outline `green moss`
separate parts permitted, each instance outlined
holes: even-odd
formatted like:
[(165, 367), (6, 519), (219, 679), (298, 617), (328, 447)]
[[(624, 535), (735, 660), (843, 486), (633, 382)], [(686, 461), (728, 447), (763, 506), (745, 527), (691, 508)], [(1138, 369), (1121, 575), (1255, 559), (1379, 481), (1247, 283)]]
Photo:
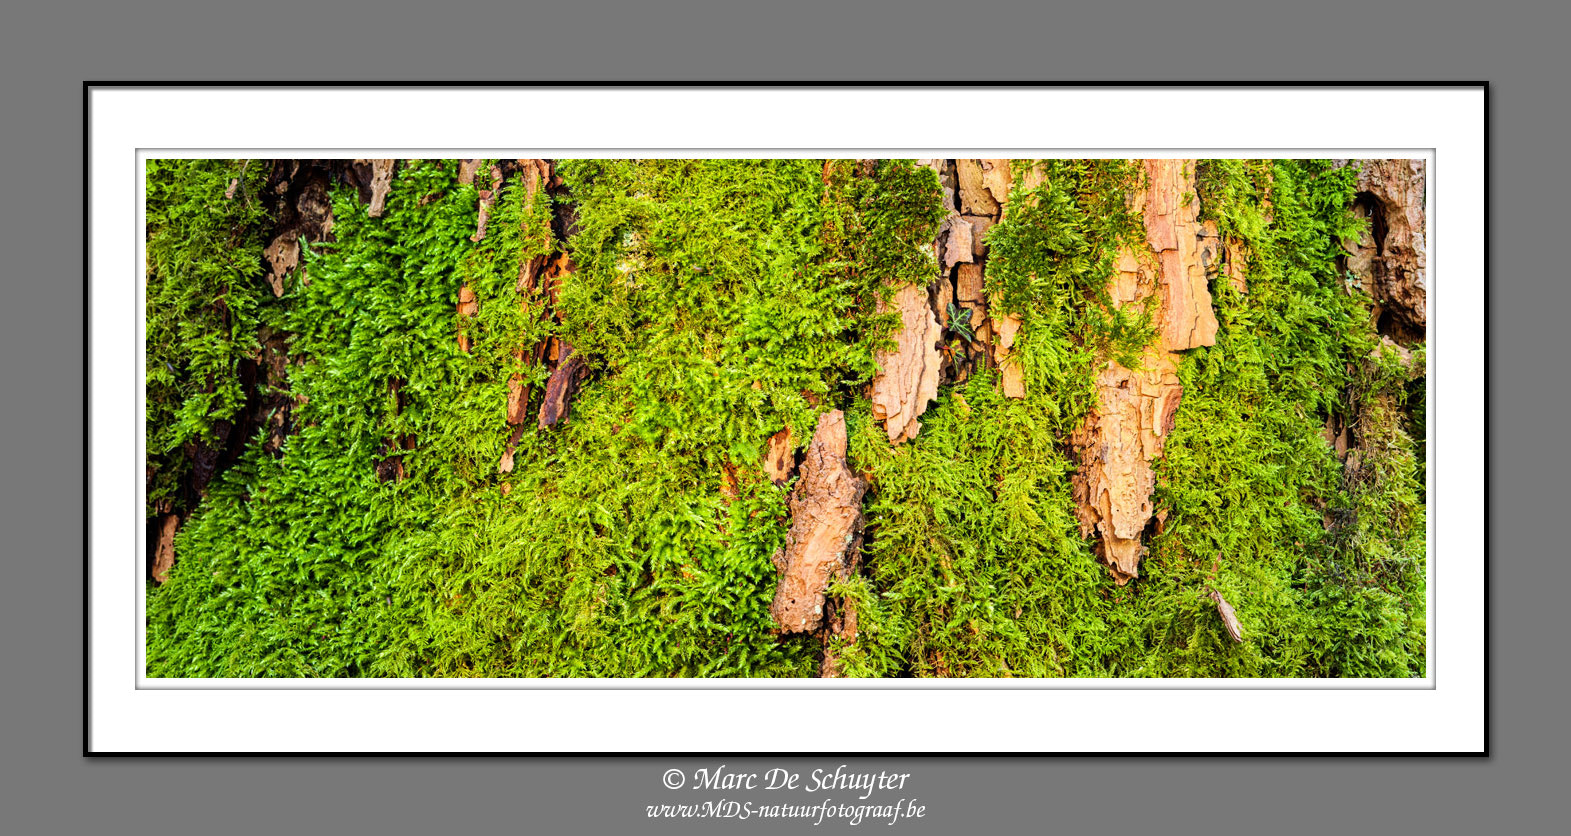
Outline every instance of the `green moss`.
[[(216, 425), (233, 421), (245, 402), (237, 365), (257, 352), (257, 327), (270, 294), (263, 279), (261, 255), (268, 223), (260, 197), (267, 166), (229, 160), (152, 159), (146, 163), (146, 446), (150, 473), (147, 506), (149, 516), (160, 503), (181, 503), (176, 493), (190, 472), (190, 461), (181, 451), (185, 445), (217, 445)], [(224, 196), (234, 178), (241, 181), (230, 199)]]
[[(989, 234), (988, 292), (1024, 323), (1017, 345), (1029, 397), (1004, 399), (989, 372), (941, 390), (916, 439), (892, 448), (862, 394), (895, 322), (876, 308), (900, 282), (928, 283), (938, 273), (929, 245), (945, 212), (935, 175), (906, 161), (880, 161), (868, 177), (850, 160), (577, 160), (558, 166), (576, 204), (573, 263), (551, 307), (543, 290), (522, 297), (514, 290), (521, 264), (551, 250), (551, 197), (506, 184), (480, 243), (472, 243), (478, 197), (449, 160), (399, 168), (383, 218), (372, 219), (348, 188), (333, 193), (336, 241), (306, 254), (304, 280), (275, 303), (261, 293), (256, 235), (227, 244), (240, 218), (193, 217), (227, 188), (227, 163), (176, 164), (150, 171), (150, 236), (162, 236), (149, 279), (251, 294), (248, 318), (223, 325), (152, 293), (178, 345), (220, 335), (223, 345), (154, 402), (150, 352), (150, 455), (202, 430), (176, 414), (231, 415), (225, 371), (263, 323), (288, 334), (297, 429), (276, 457), (252, 443), (180, 531), (171, 581), (148, 591), (148, 669), (154, 676), (811, 676), (822, 652), (817, 637), (776, 635), (768, 611), (777, 573), (769, 559), (788, 531), (787, 491), (758, 472), (765, 439), (788, 424), (802, 446), (824, 409), (846, 409), (852, 462), (869, 475), (863, 570), (834, 589), (857, 606), (860, 636), (840, 652), (847, 673), (864, 676), (1177, 676), (1418, 675), (1423, 673), (1423, 491), (1407, 398), (1422, 396), (1395, 359), (1364, 363), (1377, 344), (1367, 307), (1335, 271), (1339, 242), (1356, 232), (1349, 172), (1314, 161), (1210, 161), (1199, 171), (1202, 211), (1251, 249), (1247, 295), (1217, 283), (1218, 344), (1189, 352), (1180, 371), (1185, 395), (1159, 471), (1158, 503), (1171, 510), (1136, 583), (1118, 588), (1078, 531), (1069, 486), (1075, 464), (1065, 442), (1093, 403), (1100, 364), (1133, 359), (1153, 336), (1150, 309), (1116, 310), (1105, 293), (1117, 247), (1144, 234), (1124, 196), (1139, 183), (1139, 166), (1121, 161), (1049, 161), (1039, 188), (1015, 187), (1009, 216)], [(527, 350), (554, 335), (576, 345), (591, 372), (565, 423), (520, 431), (511, 474), (497, 469), (514, 429), (506, 422), (507, 381), (517, 374), (539, 394), (548, 373)], [(1361, 464), (1344, 470), (1321, 433), (1329, 416), (1357, 422)], [(1215, 587), (1236, 607), (1250, 641), (1232, 644), (1205, 593)], [(454, 307), (465, 283), (478, 297), (479, 315), (460, 326)], [(399, 454), (406, 478), (380, 482), (375, 463)], [(211, 372), (215, 396), (184, 408), (205, 384)]]
[[(831, 165), (828, 185), (820, 161), (648, 161), (566, 162), (561, 170), (577, 202), (576, 268), (559, 289), (560, 326), (539, 319), (538, 297), (520, 304), (512, 286), (522, 260), (547, 250), (545, 203), (521, 206), (521, 188), (506, 189), (480, 246), (471, 245), (476, 192), (454, 184), (452, 166), (427, 165), (399, 172), (383, 219), (369, 219), (346, 191), (335, 195), (338, 243), (310, 253), (305, 284), (290, 305), (291, 353), (312, 359), (291, 372), (291, 390), (308, 399), (281, 460), (253, 455), (229, 474), (178, 540), (179, 563), (169, 584), (149, 596), (149, 665), (159, 675), (804, 676), (817, 664), (811, 640), (776, 638), (768, 614), (775, 571), (769, 559), (786, 532), (785, 493), (754, 468), (766, 437), (791, 422), (804, 442), (819, 411), (844, 402), (876, 369), (871, 358), (893, 324), (874, 310), (885, 279), (918, 270), (941, 215), (936, 178), (906, 162), (884, 162), (871, 178), (850, 178), (848, 162)], [(590, 359), (592, 375), (566, 423), (548, 432), (529, 427), (519, 437), (513, 474), (495, 473), (511, 428), (505, 423), (506, 381), (514, 372), (538, 383), (545, 375), (511, 355), (557, 329)], [(481, 303), (469, 355), (456, 349), (453, 313), (460, 281), (468, 281)], [(405, 481), (378, 483), (372, 461), (406, 435), (418, 441), (403, 457)], [(722, 497), (721, 471), (740, 464), (739, 498)]]

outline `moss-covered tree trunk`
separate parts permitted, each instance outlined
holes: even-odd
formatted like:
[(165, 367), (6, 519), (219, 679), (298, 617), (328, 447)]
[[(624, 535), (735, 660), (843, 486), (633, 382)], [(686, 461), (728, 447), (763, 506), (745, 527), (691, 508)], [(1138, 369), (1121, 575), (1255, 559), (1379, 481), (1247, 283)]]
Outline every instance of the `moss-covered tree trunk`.
[(156, 160), (148, 170), (148, 668), (159, 676), (1412, 676), (1424, 673), (1423, 385), (1425, 172), (1411, 161), (1187, 160), (517, 160)]

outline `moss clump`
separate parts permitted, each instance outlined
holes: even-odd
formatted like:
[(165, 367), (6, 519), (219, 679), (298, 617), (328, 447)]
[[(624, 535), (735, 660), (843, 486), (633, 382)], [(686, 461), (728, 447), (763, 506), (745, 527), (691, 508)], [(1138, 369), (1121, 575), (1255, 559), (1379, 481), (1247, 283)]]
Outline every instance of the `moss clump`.
[(269, 294), (262, 276), (261, 259), (268, 223), (260, 192), (266, 176), (266, 166), (231, 160), (154, 159), (146, 163), (147, 294), (146, 375), (147, 514), (151, 516), (160, 507), (183, 507), (198, 497), (178, 495), (189, 479), (194, 455), (185, 455), (184, 448), (213, 450), (226, 444), (227, 435), (246, 399), (237, 367), (258, 351), (257, 331)]

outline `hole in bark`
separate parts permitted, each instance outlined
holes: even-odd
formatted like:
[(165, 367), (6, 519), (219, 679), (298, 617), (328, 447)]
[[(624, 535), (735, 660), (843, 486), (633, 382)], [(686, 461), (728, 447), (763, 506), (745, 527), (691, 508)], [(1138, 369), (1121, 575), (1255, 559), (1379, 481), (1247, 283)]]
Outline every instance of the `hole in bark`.
[(1371, 192), (1360, 192), (1355, 197), (1353, 206), (1356, 213), (1370, 219), (1370, 228), (1377, 253), (1383, 253), (1388, 227), (1383, 204)]

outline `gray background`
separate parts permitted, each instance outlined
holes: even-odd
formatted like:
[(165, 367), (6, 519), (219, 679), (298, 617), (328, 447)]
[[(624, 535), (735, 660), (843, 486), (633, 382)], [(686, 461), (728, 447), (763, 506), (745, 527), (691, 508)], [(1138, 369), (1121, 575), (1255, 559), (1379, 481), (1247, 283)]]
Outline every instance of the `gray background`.
[[(723, 760), (738, 772), (761, 768), (749, 759), (116, 759), (82, 759), (81, 720), (81, 80), (197, 80), (768, 80), (1358, 80), (1483, 79), (1493, 82), (1492, 396), (1497, 399), (1492, 488), (1493, 756), (1488, 759), (947, 759), (923, 761), (832, 757), (767, 761), (800, 769), (848, 762), (859, 771), (898, 767), (930, 810), (926, 826), (901, 832), (1128, 832), (1147, 830), (1272, 833), (1555, 830), (1565, 824), (1550, 808), (1563, 800), (1564, 664), (1559, 600), (1567, 576), (1560, 497), (1562, 399), (1565, 292), (1563, 213), (1567, 13), (1563, 3), (1401, 4), (1315, 0), (1270, 9), (1256, 1), (1099, 3), (1059, 9), (1040, 4), (779, 2), (754, 10), (735, 2), (641, 3), (386, 3), (349, 10), (294, 0), (221, 7), (209, 2), (50, 4), (8, 8), (0, 34), (0, 84), (4, 90), (3, 306), (4, 576), (0, 579), (5, 771), (0, 787), (0, 830), (18, 833), (119, 831), (176, 833), (369, 832), (732, 832), (760, 823), (645, 822), (643, 804), (669, 800), (659, 773)], [(630, 694), (623, 722), (655, 722)], [(1327, 119), (1401, 118), (1384, 114), (1326, 113)], [(1064, 723), (1112, 723), (1112, 718), (1075, 715)], [(964, 728), (963, 718), (941, 718), (934, 729)]]

